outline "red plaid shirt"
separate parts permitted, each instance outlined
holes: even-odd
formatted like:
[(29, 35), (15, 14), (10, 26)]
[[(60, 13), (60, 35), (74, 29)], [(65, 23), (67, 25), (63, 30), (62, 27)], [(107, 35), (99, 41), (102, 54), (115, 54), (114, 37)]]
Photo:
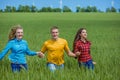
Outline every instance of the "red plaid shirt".
[(78, 56), (78, 61), (81, 62), (86, 62), (92, 59), (90, 53), (90, 47), (91, 43), (88, 41), (84, 43), (83, 41), (79, 40), (80, 41), (76, 41), (75, 44), (74, 49), (74, 53), (79, 51), (81, 53), (79, 57)]

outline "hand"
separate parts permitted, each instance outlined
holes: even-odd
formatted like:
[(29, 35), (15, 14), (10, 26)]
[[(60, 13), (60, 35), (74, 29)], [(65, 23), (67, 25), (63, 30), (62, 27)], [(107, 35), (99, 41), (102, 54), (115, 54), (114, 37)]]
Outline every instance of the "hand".
[(97, 63), (93, 61), (92, 63), (95, 65)]
[(77, 57), (82, 53), (79, 52), (74, 53), (76, 54), (76, 58)]
[(37, 54), (39, 58), (43, 58), (44, 56), (45, 55), (41, 52), (37, 52)]

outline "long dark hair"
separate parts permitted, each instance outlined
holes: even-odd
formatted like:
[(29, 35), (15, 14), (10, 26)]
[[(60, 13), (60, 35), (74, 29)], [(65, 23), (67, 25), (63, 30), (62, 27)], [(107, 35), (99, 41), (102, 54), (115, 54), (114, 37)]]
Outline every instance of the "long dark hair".
[(75, 42), (81, 39), (80, 33), (81, 35), (82, 30), (87, 30), (84, 28), (80, 28), (77, 32), (74, 39), (73, 44), (73, 51), (74, 53)]

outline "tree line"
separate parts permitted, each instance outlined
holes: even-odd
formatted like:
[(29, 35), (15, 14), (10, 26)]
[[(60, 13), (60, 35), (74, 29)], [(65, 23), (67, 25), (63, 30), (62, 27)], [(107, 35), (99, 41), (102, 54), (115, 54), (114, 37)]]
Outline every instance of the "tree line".
[[(13, 6), (5, 6), (7, 7), (3, 10), (4, 9), (0, 9), (0, 12), (74, 12), (67, 6), (63, 6), (63, 9), (59, 8), (43, 7), (41, 9), (37, 9), (37, 7), (33, 5), (32, 6), (24, 5), (26, 6), (21, 5), (20, 4), (18, 8), (17, 8)], [(78, 6), (77, 8), (76, 6), (76, 12), (104, 12), (100, 10), (98, 10), (96, 6), (87, 6), (86, 8), (82, 8)], [(116, 8), (112, 7), (111, 8), (107, 8), (106, 11), (107, 12), (117, 12), (117, 10)], [(119, 12), (120, 12), (120, 8), (118, 11)]]

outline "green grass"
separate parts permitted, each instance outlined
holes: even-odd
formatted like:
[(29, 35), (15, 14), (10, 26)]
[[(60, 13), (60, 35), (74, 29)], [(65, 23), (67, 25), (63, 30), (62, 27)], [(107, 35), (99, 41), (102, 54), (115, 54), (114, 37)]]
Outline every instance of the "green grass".
[(24, 70), (19, 73), (14, 74), (11, 70), (10, 63), (7, 57), (8, 57), (9, 53), (8, 53), (2, 61), (0, 61), (0, 76), (1, 80), (120, 80), (120, 76), (119, 78), (120, 72), (120, 49), (120, 20), (120, 14), (118, 13), (0, 13), (0, 52), (4, 48), (7, 42), (9, 29), (14, 25), (19, 24), (23, 26), (24, 30), (24, 39), (28, 41), (30, 49), (35, 51), (39, 51), (44, 41), (50, 38), (49, 30), (53, 25), (59, 26), (60, 30), (60, 37), (64, 38), (68, 41), (70, 49), (72, 50), (72, 45), (75, 34), (80, 27), (85, 27), (87, 30), (88, 34), (88, 38), (92, 43), (91, 50), (91, 54), (93, 58), (97, 63), (95, 66), (95, 70), (94, 71), (86, 70), (86, 71), (79, 69), (77, 62), (77, 60), (71, 57), (66, 56), (66, 53), (64, 58), (65, 60), (65, 69), (61, 71), (56, 71), (54, 74), (49, 72), (49, 71), (46, 67), (46, 58), (41, 59), (36, 56), (32, 57), (31, 56), (27, 56), (28, 65), (29, 69), (27, 73)]

